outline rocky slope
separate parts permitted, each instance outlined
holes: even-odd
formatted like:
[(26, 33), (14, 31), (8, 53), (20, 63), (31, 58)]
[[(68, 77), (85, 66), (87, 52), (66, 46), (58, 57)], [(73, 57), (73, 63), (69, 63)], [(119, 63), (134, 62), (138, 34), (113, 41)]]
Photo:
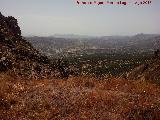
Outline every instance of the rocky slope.
[(152, 82), (160, 84), (160, 58), (159, 56), (156, 58), (154, 58), (150, 60), (147, 64), (143, 64), (143, 65), (137, 67), (131, 71), (128, 75), (128, 79), (133, 79), (135, 80), (140, 79), (152, 81)]
[(21, 31), (19, 26), (18, 25), (17, 21), (14, 17), (10, 16), (7, 17), (3, 16), (0, 12), (0, 72), (7, 72), (15, 76), (19, 76), (29, 78), (29, 79), (35, 77), (44, 77), (50, 75), (53, 67), (52, 66), (50, 60), (45, 56), (40, 54), (37, 50), (33, 48), (31, 44), (24, 39), (21, 35)]

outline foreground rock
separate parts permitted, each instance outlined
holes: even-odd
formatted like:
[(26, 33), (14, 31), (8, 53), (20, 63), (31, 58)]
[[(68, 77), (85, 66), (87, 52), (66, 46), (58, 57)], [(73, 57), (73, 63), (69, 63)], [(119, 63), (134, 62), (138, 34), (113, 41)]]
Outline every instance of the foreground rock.
[(45, 56), (40, 54), (37, 50), (33, 48), (31, 44), (24, 39), (21, 35), (21, 31), (19, 26), (18, 25), (17, 20), (13, 17), (10, 16), (8, 17), (3, 16), (0, 12), (0, 72), (8, 72), (8, 73), (13, 75), (14, 76), (18, 76), (25, 77), (29, 79), (39, 77), (45, 77), (50, 76), (53, 70), (53, 65), (51, 65), (51, 61)]

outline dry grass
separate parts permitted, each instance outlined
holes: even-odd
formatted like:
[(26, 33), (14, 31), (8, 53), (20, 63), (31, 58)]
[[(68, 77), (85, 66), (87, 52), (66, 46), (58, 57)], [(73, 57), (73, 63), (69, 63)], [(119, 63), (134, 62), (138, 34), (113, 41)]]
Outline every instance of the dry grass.
[(66, 80), (54, 79), (56, 80), (34, 80), (30, 81), (26, 80), (17, 80), (5, 74), (0, 76), (0, 119), (5, 120), (62, 120), (60, 119), (67, 120), (160, 120), (160, 88), (154, 84), (148, 83), (142, 80), (136, 81), (130, 81), (123, 79), (110, 78), (106, 79), (100, 80), (90, 77), (73, 77)]

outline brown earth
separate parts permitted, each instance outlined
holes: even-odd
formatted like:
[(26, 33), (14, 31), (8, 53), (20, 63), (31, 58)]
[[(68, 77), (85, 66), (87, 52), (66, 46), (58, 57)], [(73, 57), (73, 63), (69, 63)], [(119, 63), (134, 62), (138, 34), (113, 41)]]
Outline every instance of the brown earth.
[(68, 120), (160, 120), (160, 90), (159, 86), (143, 81), (139, 80), (135, 81), (129, 81), (124, 79), (108, 78), (104, 78), (103, 80), (99, 80), (91, 77), (72, 77), (67, 80), (62, 80), (58, 79), (48, 80), (47, 79), (41, 80), (30, 80), (32, 81), (14, 79), (3, 73), (0, 78), (0, 119), (5, 120), (63, 120), (61, 119)]

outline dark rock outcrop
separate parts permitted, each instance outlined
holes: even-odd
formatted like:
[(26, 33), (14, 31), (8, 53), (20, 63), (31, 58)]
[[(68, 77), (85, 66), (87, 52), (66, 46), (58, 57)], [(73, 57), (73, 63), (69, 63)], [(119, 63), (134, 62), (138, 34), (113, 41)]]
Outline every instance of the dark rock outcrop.
[(0, 12), (0, 72), (8, 72), (14, 75), (15, 76), (19, 76), (29, 78), (29, 79), (37, 77), (46, 77), (51, 76), (51, 75), (53, 71), (53, 65), (52, 65), (50, 60), (44, 55), (43, 55), (38, 51), (28, 42), (21, 36), (21, 31), (17, 21), (14, 17), (11, 16), (7, 17), (3, 16)]

